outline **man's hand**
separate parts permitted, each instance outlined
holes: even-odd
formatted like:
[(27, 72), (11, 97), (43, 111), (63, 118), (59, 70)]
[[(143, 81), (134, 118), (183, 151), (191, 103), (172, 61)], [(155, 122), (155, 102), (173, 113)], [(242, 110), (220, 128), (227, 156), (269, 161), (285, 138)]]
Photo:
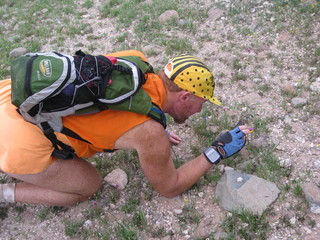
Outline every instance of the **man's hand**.
[(175, 133), (168, 130), (166, 130), (166, 131), (168, 135), (168, 137), (171, 143), (178, 144), (179, 144), (182, 139), (177, 135)]
[(218, 137), (212, 144), (216, 149), (221, 156), (221, 158), (227, 158), (233, 155), (238, 152), (244, 147), (247, 138), (244, 136), (250, 132), (250, 130), (247, 126), (243, 125), (244, 126), (238, 126), (232, 130), (224, 133), (218, 136)]

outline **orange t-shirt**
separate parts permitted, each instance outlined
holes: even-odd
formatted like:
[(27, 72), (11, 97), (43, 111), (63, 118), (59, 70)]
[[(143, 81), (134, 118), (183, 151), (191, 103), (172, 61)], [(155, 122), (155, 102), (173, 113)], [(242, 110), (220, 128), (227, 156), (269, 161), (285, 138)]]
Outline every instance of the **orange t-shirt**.
[[(29, 174), (43, 172), (54, 160), (51, 156), (53, 149), (51, 142), (45, 137), (40, 129), (36, 126), (27, 122), (15, 111), (17, 109), (10, 103), (10, 81), (0, 81), (0, 117), (1, 121), (0, 128), (0, 168), (6, 172), (20, 174)], [(79, 157), (88, 157), (97, 152), (101, 152), (105, 149), (113, 149), (117, 139), (127, 131), (151, 118), (145, 115), (123, 111), (111, 110), (107, 110), (98, 113), (82, 115), (74, 115), (63, 118), (63, 125), (70, 129), (91, 143), (91, 144), (69, 137), (66, 138), (63, 134), (57, 134), (59, 139), (72, 145)], [(163, 82), (156, 74), (148, 73), (148, 79), (143, 87), (150, 96), (155, 104), (162, 108), (165, 102), (166, 92)], [(111, 56), (141, 56), (143, 60), (147, 60), (141, 52), (132, 50), (109, 54)], [(13, 132), (9, 142), (5, 135)], [(18, 137), (20, 141), (15, 141)]]

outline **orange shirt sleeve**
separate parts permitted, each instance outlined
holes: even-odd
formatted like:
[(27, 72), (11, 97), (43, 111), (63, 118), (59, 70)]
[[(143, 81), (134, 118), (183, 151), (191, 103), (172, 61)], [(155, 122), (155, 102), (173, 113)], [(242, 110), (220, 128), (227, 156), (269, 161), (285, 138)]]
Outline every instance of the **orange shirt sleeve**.
[(142, 52), (135, 50), (125, 50), (127, 51), (123, 51), (107, 54), (104, 55), (107, 56), (119, 57), (124, 56), (137, 56), (141, 57), (142, 60), (148, 62), (147, 58), (146, 57)]

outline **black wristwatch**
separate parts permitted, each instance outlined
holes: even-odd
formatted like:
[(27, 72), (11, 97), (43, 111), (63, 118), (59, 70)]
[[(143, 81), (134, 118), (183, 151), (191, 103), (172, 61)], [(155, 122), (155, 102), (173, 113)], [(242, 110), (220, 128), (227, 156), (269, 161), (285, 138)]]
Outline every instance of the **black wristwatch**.
[(208, 147), (204, 152), (204, 155), (210, 163), (214, 164), (218, 164), (220, 161), (221, 157), (217, 150), (216, 149), (212, 147)]

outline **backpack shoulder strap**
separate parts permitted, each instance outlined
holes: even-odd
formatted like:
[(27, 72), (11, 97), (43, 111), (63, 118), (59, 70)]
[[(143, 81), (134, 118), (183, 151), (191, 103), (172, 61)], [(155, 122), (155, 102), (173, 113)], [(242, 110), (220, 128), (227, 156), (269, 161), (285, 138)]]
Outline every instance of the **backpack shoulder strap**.
[(75, 157), (75, 153), (73, 149), (69, 146), (58, 140), (55, 134), (54, 135), (54, 131), (51, 127), (48, 122), (42, 122), (40, 124), (46, 137), (50, 140), (53, 145), (54, 149), (51, 156), (61, 159), (69, 160), (74, 158)]
[(153, 67), (148, 62), (143, 60), (141, 57), (137, 56), (120, 56), (122, 57), (117, 57), (117, 59), (123, 59), (127, 60), (136, 64), (142, 72), (143, 73), (154, 73)]
[(159, 123), (166, 129), (167, 125), (167, 122), (165, 114), (156, 104), (152, 103), (152, 105), (148, 114), (146, 115), (150, 117), (151, 117), (151, 118)]

